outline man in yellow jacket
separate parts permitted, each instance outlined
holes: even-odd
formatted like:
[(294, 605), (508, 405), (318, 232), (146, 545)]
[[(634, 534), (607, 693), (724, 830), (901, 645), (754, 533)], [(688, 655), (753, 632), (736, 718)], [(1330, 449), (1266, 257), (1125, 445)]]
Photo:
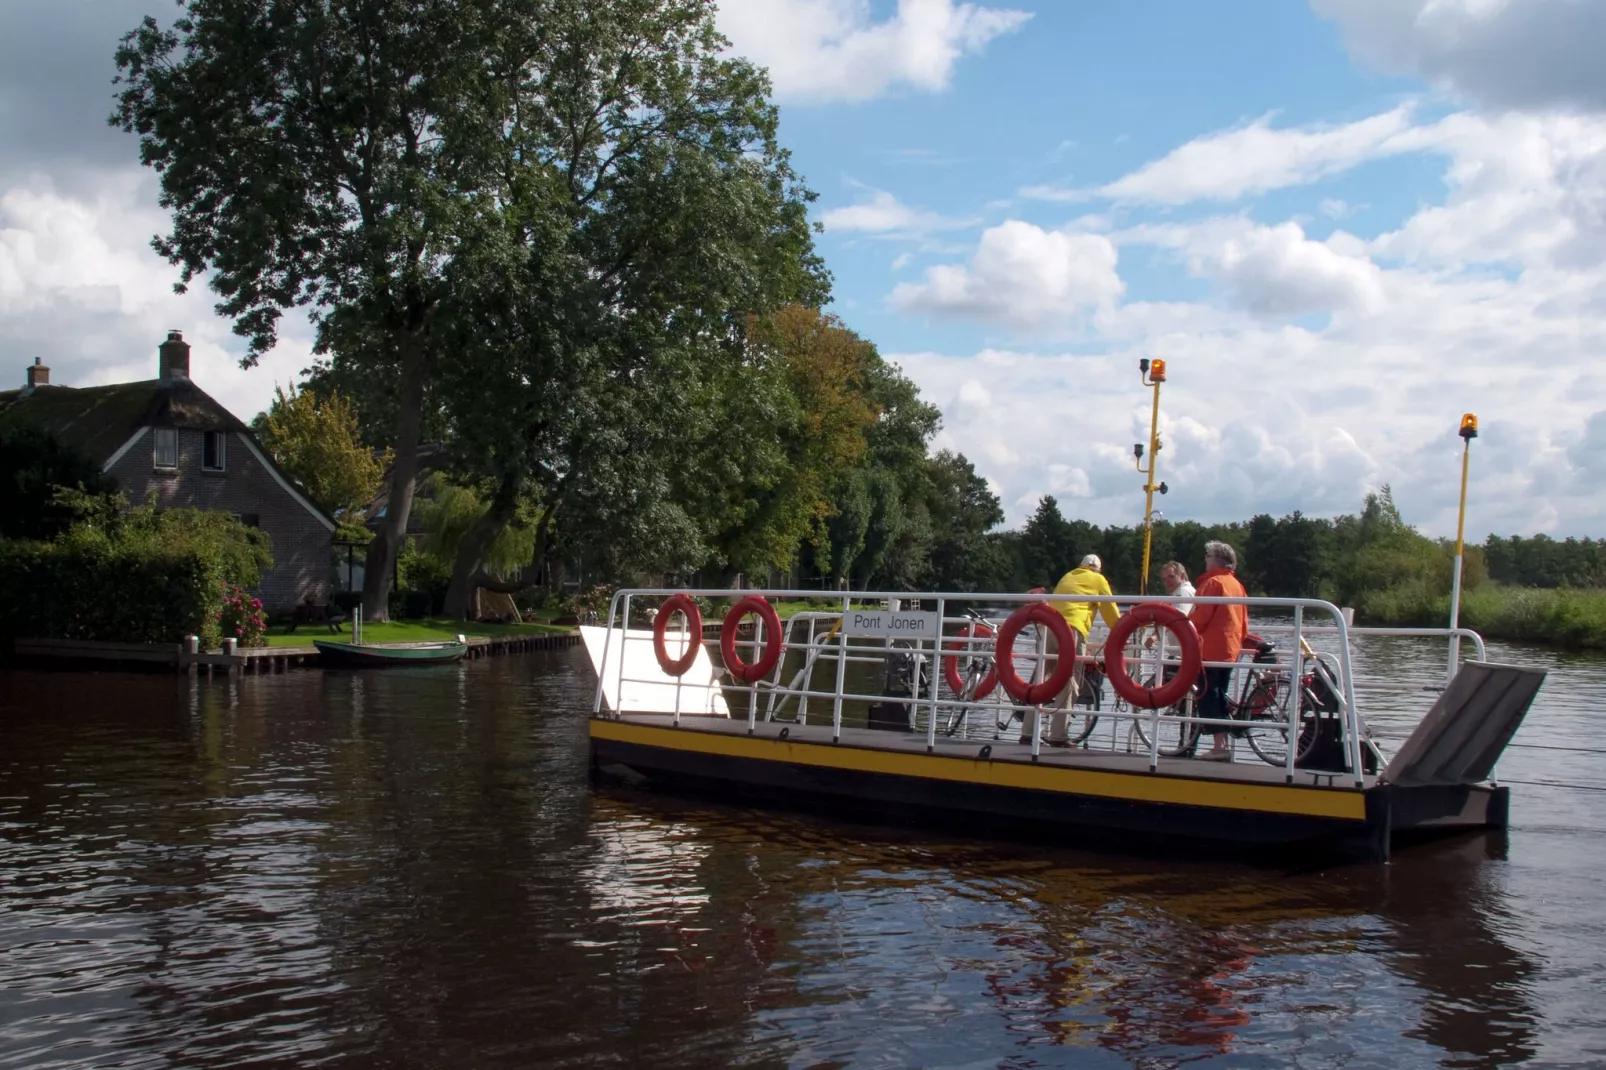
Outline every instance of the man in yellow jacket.
[[(1053, 591), (1054, 595), (1112, 595), (1112, 590), (1102, 572), (1102, 562), (1097, 554), (1086, 554), (1079, 565), (1061, 578)], [(1113, 627), (1120, 617), (1115, 603), (1057, 602), (1053, 604), (1076, 634), (1079, 653), (1090, 654), (1087, 648), (1095, 607), (1108, 627)], [(1067, 712), (1085, 681), (1085, 664), (1079, 660), (1070, 680), (1053, 704), (1055, 709), (1045, 740), (1050, 746), (1068, 747)], [(1028, 710), (1024, 716), (1021, 743), (1029, 743), (1035, 727), (1036, 710)], [(1050, 654), (1057, 654), (1057, 644), (1050, 632), (1048, 648)]]

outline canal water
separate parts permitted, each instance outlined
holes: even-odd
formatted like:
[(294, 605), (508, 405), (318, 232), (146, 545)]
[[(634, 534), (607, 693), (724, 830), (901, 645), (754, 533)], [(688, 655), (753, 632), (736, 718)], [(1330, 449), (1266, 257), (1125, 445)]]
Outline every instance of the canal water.
[[(716, 1066), (919, 1067), (1577, 1067), (1606, 1065), (1606, 731), (1606, 660), (1492, 646), (1491, 659), (1547, 666), (1552, 675), (1499, 773), (1513, 784), (1513, 829), (1400, 852), (1392, 864), (1300, 872), (1191, 861), (1173, 863), (987, 842), (596, 789), (588, 782), (585, 720), (592, 686), (583, 651), (552, 652), (384, 674), (298, 672), (223, 682), (128, 674), (0, 673), (0, 1067), (212, 1067), (302, 1065), (423, 1067)], [(1399, 737), (1433, 697), (1420, 689), (1442, 676), (1443, 646), (1375, 638), (1358, 651), (1364, 698), (1381, 735)]]

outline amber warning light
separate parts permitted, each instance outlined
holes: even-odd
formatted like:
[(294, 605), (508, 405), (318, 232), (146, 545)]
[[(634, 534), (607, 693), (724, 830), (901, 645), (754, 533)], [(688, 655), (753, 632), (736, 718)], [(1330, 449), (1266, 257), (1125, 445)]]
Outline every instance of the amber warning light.
[(1162, 359), (1156, 359), (1152, 361), (1149, 373), (1152, 382), (1164, 382), (1166, 379), (1166, 362)]
[(1459, 436), (1469, 440), (1478, 437), (1478, 422), (1475, 414), (1467, 413), (1461, 419)]

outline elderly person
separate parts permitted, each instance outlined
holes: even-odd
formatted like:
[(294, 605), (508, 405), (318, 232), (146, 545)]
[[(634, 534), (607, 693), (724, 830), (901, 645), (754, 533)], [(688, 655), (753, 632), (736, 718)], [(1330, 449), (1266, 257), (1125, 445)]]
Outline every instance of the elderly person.
[[(1236, 661), (1248, 630), (1247, 607), (1241, 604), (1204, 604), (1192, 606), (1190, 618), (1201, 639), (1201, 654), (1206, 663), (1231, 663)], [(1198, 597), (1246, 597), (1247, 592), (1235, 575), (1236, 552), (1225, 542), (1211, 541), (1205, 545), (1205, 572), (1200, 576), (1196, 591)], [(1226, 665), (1204, 669), (1204, 694), (1199, 707), (1201, 717), (1226, 719), (1230, 716), (1228, 697), (1232, 668)], [(1217, 727), (1212, 750), (1199, 756), (1203, 760), (1230, 761), (1229, 733)]]
[[(1112, 591), (1106, 578), (1102, 574), (1102, 562), (1097, 554), (1087, 554), (1081, 560), (1080, 565), (1063, 576), (1052, 592), (1057, 595), (1111, 595)], [(1113, 627), (1120, 617), (1114, 603), (1059, 602), (1053, 604), (1076, 635), (1079, 653), (1088, 654), (1087, 643), (1095, 606), (1108, 627)], [(1051, 746), (1068, 747), (1067, 712), (1085, 681), (1087, 663), (1078, 660), (1068, 683), (1052, 703), (1054, 711), (1045, 740)], [(1025, 712), (1019, 743), (1029, 743), (1036, 724), (1036, 709)], [(1049, 654), (1057, 656), (1059, 652), (1053, 633), (1048, 632)]]
[[(1196, 589), (1190, 581), (1186, 567), (1180, 562), (1173, 560), (1161, 565), (1160, 578), (1168, 595), (1183, 598), (1190, 598), (1196, 595)], [(1173, 602), (1174, 607), (1185, 614), (1190, 614), (1193, 608), (1192, 602)]]

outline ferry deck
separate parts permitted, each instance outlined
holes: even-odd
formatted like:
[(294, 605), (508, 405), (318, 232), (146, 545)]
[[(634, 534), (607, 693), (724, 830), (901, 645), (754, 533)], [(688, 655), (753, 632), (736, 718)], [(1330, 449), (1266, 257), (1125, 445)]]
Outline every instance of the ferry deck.
[[(1116, 601), (1130, 612), (1134, 599), (1064, 596), (881, 593), (821, 598), (820, 592), (637, 590), (617, 593), (606, 626), (582, 629), (598, 680), (589, 736), (598, 775), (739, 804), (781, 805), (882, 823), (912, 824), (989, 837), (1047, 836), (1058, 842), (1132, 849), (1179, 847), (1289, 859), (1300, 856), (1386, 860), (1393, 848), (1416, 838), (1507, 824), (1508, 790), (1493, 780), (1495, 765), (1544, 679), (1542, 670), (1488, 664), (1479, 637), (1461, 629), (1357, 629), (1329, 602), (1294, 599), (1192, 599), (1248, 604), (1257, 640), (1231, 667), (1236, 707), (1228, 720), (1201, 717), (1193, 694), (1161, 707), (1155, 684), (1168, 676), (1197, 677), (1201, 663), (1187, 649), (1185, 625), (1144, 624), (1105, 640), (1119, 660), (1084, 651), (1076, 659), (1084, 673), (1109, 673), (1097, 697), (1086, 681), (1066, 718), (1069, 746), (1050, 745), (1050, 713), (1032, 717), (1069, 672), (1046, 641), (1053, 624), (1034, 603)], [(1394, 755), (1381, 753), (1356, 706), (1350, 651), (1351, 637), (1371, 630), (1470, 645), (1471, 661), (1457, 663), (1437, 701)], [(720, 622), (701, 623), (698, 604), (741, 598)], [(1203, 760), (1216, 729), (1224, 730), (1232, 760)], [(815, 607), (782, 620), (770, 606), (810, 598)], [(1152, 607), (1135, 616), (1171, 616)]]

